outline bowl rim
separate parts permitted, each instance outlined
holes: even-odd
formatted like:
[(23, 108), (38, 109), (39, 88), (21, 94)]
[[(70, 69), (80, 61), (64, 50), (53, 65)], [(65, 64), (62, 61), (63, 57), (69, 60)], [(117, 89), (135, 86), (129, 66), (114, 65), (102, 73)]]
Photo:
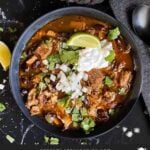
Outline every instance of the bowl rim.
[[(95, 9), (87, 7), (69, 7), (65, 8), (61, 8), (47, 13), (36, 20), (30, 25), (28, 26), (19, 39), (13, 51), (10, 68), (9, 73), (9, 80), (11, 91), (16, 102), (19, 107), (25, 116), (34, 124), (41, 129), (50, 133), (53, 135), (60, 137), (72, 139), (84, 139), (96, 137), (107, 133), (114, 129), (116, 125), (120, 124), (131, 112), (133, 109), (141, 92), (142, 84), (142, 76), (143, 72), (141, 60), (139, 56), (138, 48), (135, 43), (133, 38), (133, 34), (122, 24), (111, 16), (105, 13)], [(56, 134), (57, 133), (47, 131), (47, 130), (42, 128), (39, 124), (35, 123), (34, 117), (31, 117), (27, 109), (24, 109), (25, 105), (24, 103), (24, 108), (22, 105), (23, 99), (21, 103), (21, 101), (19, 101), (21, 96), (17, 91), (19, 90), (20, 92), (20, 87), (18, 87), (18, 80), (16, 85), (16, 79), (20, 76), (16, 77), (18, 73), (16, 69), (18, 67), (16, 63), (20, 63), (20, 57), (18, 58), (19, 60), (15, 60), (16, 56), (20, 55), (23, 50), (25, 47), (27, 42), (22, 42), (22, 41), (29, 33), (32, 28), (33, 28), (35, 34), (40, 28), (38, 27), (42, 27), (54, 19), (50, 20), (45, 20), (51, 16), (52, 16), (56, 18), (59, 18), (66, 15), (57, 15), (59, 16), (55, 15), (58, 14), (61, 12), (67, 12), (75, 10), (77, 11), (72, 14), (69, 15), (79, 15), (75, 13), (82, 10), (85, 14), (85, 12), (91, 12), (90, 16), (88, 15), (90, 14), (84, 15), (81, 14), (81, 16), (84, 16), (95, 18), (99, 20), (100, 20), (101, 17), (103, 22), (104, 18), (105, 17), (106, 17), (108, 21), (109, 18), (111, 22), (115, 22), (112, 25), (117, 24), (121, 30), (125, 31), (128, 37), (131, 41), (130, 42), (134, 47), (134, 51), (136, 54), (137, 59), (139, 64), (138, 65), (137, 67), (140, 69), (138, 70), (139, 76), (139, 83), (136, 91), (137, 91), (135, 99), (131, 107), (122, 119), (121, 119), (113, 126), (107, 130), (101, 133), (98, 133), (94, 135), (85, 136), (81, 137), (73, 137)], [(31, 34), (27, 41), (29, 41), (33, 34), (32, 35)], [(24, 48), (20, 50), (19, 47), (24, 47)], [(42, 21), (44, 22), (40, 23), (42, 19)], [(97, 16), (94, 15), (96, 14)]]

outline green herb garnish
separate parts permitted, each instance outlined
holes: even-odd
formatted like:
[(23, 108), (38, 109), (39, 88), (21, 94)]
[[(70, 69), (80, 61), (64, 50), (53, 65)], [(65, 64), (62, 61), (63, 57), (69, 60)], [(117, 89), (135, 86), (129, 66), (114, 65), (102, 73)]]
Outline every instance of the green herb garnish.
[(6, 108), (4, 104), (0, 103), (0, 112), (2, 112), (6, 110)]
[(66, 113), (69, 114), (71, 113), (72, 109), (73, 108), (67, 107), (69, 108), (65, 108)]
[(44, 137), (44, 141), (47, 145), (49, 142), (49, 137), (45, 135)]
[(104, 84), (108, 86), (110, 86), (113, 82), (113, 80), (108, 76), (106, 76), (104, 80)]
[(78, 128), (79, 126), (78, 122), (73, 122), (72, 124), (74, 128)]
[(106, 61), (111, 62), (115, 59), (115, 53), (112, 49), (107, 57), (105, 57), (105, 59)]
[(113, 114), (114, 116), (115, 110), (116, 109), (111, 109), (113, 108), (109, 109), (108, 113), (112, 116)]
[(6, 139), (11, 143), (14, 143), (15, 139), (9, 135), (6, 135)]
[(57, 100), (57, 104), (62, 106), (63, 107), (68, 108), (70, 103), (70, 99), (69, 96), (65, 96), (67, 97), (64, 97), (60, 99)]
[(63, 63), (68, 64), (72, 64), (72, 65), (76, 64), (79, 58), (79, 51), (74, 51), (62, 50), (60, 53), (60, 58), (62, 62)]
[(27, 57), (27, 56), (26, 52), (23, 52), (21, 56), (21, 59), (26, 59)]
[(79, 110), (76, 108), (74, 108), (72, 112), (72, 114), (79, 114)]
[(59, 143), (59, 139), (57, 138), (51, 137), (50, 140), (50, 144), (53, 145), (58, 145)]
[(126, 89), (122, 87), (122, 88), (119, 89), (119, 95), (126, 95)]
[(39, 85), (39, 89), (42, 90), (46, 88), (46, 84), (44, 82), (40, 82)]
[(72, 121), (77, 122), (81, 121), (83, 119), (78, 109), (76, 108), (74, 108), (72, 112)]
[(87, 116), (88, 114), (87, 109), (84, 107), (80, 109), (80, 112), (82, 116)]
[(17, 30), (17, 28), (13, 27), (15, 28), (9, 27), (8, 26), (8, 31), (11, 33), (15, 33)]
[(50, 79), (48, 78), (44, 78), (44, 80), (46, 84), (50, 83)]
[(72, 121), (77, 122), (82, 120), (82, 118), (80, 114), (72, 114)]
[(92, 131), (94, 130), (95, 125), (95, 121), (91, 118), (85, 118), (81, 123), (81, 127), (82, 127), (86, 134), (88, 134)]
[(57, 145), (59, 144), (59, 139), (57, 138), (51, 137), (51, 138), (45, 135), (44, 137), (44, 141), (46, 144)]
[(55, 55), (51, 55), (47, 57), (48, 63), (49, 61), (48, 68), (49, 70), (53, 70), (56, 64), (59, 63), (60, 63), (60, 59), (59, 54), (53, 54)]
[(108, 37), (109, 40), (113, 40), (117, 39), (120, 34), (120, 31), (118, 27), (115, 28), (111, 30), (109, 30)]

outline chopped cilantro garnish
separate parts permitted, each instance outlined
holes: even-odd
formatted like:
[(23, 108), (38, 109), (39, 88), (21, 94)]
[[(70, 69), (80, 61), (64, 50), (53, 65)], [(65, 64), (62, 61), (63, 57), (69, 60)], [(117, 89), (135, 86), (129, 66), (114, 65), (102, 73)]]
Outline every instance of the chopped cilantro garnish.
[(21, 56), (21, 59), (26, 59), (27, 57), (27, 56), (26, 52), (23, 52)]
[(60, 63), (60, 59), (59, 54), (53, 54), (55, 55), (51, 55), (47, 57), (47, 59), (49, 63), (48, 64), (48, 68), (49, 70), (53, 70), (55, 66), (56, 63)]
[(6, 139), (11, 143), (12, 143), (16, 140), (14, 138), (9, 135), (6, 135)]
[(44, 82), (40, 82), (39, 85), (39, 89), (42, 90), (46, 88), (46, 84)]
[(80, 109), (80, 112), (82, 116), (84, 116), (88, 115), (87, 109), (84, 107)]
[(63, 63), (68, 64), (72, 64), (73, 65), (77, 63), (79, 56), (79, 51), (72, 51), (66, 50), (62, 50), (60, 53), (60, 58), (62, 62)]
[(52, 45), (52, 40), (51, 39), (47, 39), (43, 41), (46, 46), (51, 47)]
[(107, 57), (105, 57), (105, 59), (106, 61), (111, 62), (115, 59), (115, 53), (112, 49)]
[(91, 118), (85, 118), (81, 123), (81, 127), (82, 127), (86, 134), (88, 134), (92, 131), (94, 130), (95, 125), (95, 121)]
[(113, 40), (117, 39), (120, 34), (120, 31), (118, 27), (115, 28), (111, 30), (109, 30), (108, 37), (109, 40)]
[(45, 135), (44, 137), (44, 141), (47, 145), (49, 142), (49, 137)]
[(0, 28), (0, 32), (3, 32), (4, 30), (1, 26)]
[(8, 31), (11, 33), (15, 33), (17, 30), (17, 28), (13, 27), (15, 28), (9, 27), (8, 26)]
[(68, 108), (70, 103), (70, 99), (69, 96), (67, 96), (63, 98), (57, 100), (57, 104), (62, 106), (66, 108)]
[(104, 84), (108, 86), (109, 86), (113, 83), (112, 79), (108, 76), (106, 76), (104, 80)]
[(48, 78), (44, 78), (44, 80), (46, 84), (50, 83), (50, 79)]
[(6, 110), (6, 108), (4, 104), (0, 103), (0, 112), (2, 112)]
[(59, 144), (59, 139), (57, 138), (51, 137), (51, 138), (45, 135), (44, 138), (44, 142), (47, 144), (55, 145)]
[(73, 113), (72, 116), (72, 121), (77, 122), (82, 120), (82, 118), (80, 114), (78, 112), (77, 114)]
[(72, 114), (79, 114), (79, 110), (76, 108), (74, 108), (72, 112)]
[(58, 145), (59, 143), (59, 139), (57, 138), (51, 137), (50, 140), (50, 144), (53, 145)]
[(73, 108), (68, 107), (66, 108), (65, 109), (66, 113), (69, 114), (71, 113), (72, 109)]
[(126, 95), (126, 89), (122, 87), (122, 88), (119, 89), (119, 95)]
[(79, 124), (77, 122), (73, 122), (72, 124), (74, 128), (75, 128), (79, 127)]
[(115, 111), (115, 109), (111, 109), (113, 108), (109, 109), (108, 113), (111, 115), (114, 115)]

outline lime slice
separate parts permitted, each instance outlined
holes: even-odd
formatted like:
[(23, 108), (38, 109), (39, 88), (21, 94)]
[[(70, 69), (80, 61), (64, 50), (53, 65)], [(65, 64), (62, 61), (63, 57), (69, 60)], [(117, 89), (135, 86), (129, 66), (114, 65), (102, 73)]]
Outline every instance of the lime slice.
[(67, 42), (67, 45), (74, 46), (84, 47), (89, 48), (96, 48), (100, 49), (101, 48), (101, 44), (99, 39), (97, 37), (87, 33), (77, 33), (73, 34)]
[(10, 50), (6, 44), (4, 42), (0, 41), (0, 63), (5, 71), (7, 70), (10, 64), (11, 58), (11, 54)]

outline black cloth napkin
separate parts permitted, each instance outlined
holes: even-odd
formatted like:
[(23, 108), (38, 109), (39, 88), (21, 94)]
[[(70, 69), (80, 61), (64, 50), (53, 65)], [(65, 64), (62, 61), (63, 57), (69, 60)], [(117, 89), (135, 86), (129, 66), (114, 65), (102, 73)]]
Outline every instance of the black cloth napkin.
[(133, 31), (131, 23), (133, 9), (139, 4), (145, 4), (150, 6), (150, 0), (110, 0), (109, 2), (115, 16), (118, 20), (119, 21), (123, 24), (134, 34), (134, 38), (136, 43), (137, 44), (139, 53), (142, 61), (143, 69), (143, 82), (142, 93), (144, 100), (146, 106), (150, 117), (150, 46), (149, 46), (145, 43), (137, 36), (133, 33)]

